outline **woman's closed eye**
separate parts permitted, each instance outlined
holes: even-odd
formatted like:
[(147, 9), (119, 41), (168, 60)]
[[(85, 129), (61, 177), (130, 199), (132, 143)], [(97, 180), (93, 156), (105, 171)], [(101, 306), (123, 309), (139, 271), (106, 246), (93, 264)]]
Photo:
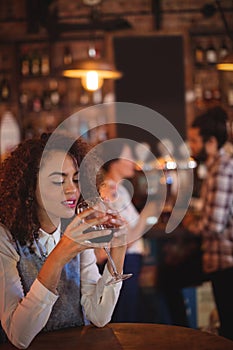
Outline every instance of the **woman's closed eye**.
[(58, 185), (60, 185), (64, 184), (66, 175), (63, 173), (57, 172), (55, 172), (51, 174), (50, 173), (49, 177), (52, 183), (52, 184), (60, 186)]
[(65, 180), (63, 179), (59, 180), (54, 180), (51, 182), (55, 185), (59, 185), (57, 186), (64, 184), (65, 182)]
[(79, 175), (77, 175), (73, 178), (73, 182), (77, 184), (78, 184), (80, 180), (79, 179)]
[[(51, 182), (55, 185), (59, 186), (65, 184), (66, 181), (68, 181), (68, 176), (66, 174), (62, 173), (54, 173), (50, 175), (51, 179)], [(75, 173), (72, 178), (72, 182), (75, 184), (79, 184), (79, 173)]]
[[(60, 179), (62, 180), (56, 180), (52, 181), (53, 184), (59, 186), (65, 184), (65, 179)], [(78, 178), (74, 178), (73, 181), (73, 183), (77, 185), (78, 183), (79, 185), (79, 179)]]

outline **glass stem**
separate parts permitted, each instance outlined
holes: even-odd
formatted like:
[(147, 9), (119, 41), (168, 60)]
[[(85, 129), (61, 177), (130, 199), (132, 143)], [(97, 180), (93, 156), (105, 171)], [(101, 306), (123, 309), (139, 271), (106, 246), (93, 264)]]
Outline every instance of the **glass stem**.
[(112, 258), (110, 253), (110, 249), (108, 247), (104, 247), (104, 249), (108, 257), (110, 263), (112, 267), (114, 275), (117, 276), (118, 274), (115, 264)]

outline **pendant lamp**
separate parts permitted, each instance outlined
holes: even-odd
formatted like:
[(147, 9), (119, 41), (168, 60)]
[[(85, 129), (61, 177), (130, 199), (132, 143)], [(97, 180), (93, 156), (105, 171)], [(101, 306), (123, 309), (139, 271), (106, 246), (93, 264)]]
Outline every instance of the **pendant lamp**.
[[(233, 52), (231, 52), (225, 56), (216, 66), (218, 70), (223, 71), (233, 71)], [(221, 0), (215, 0), (216, 4), (217, 7), (219, 11), (225, 28), (226, 34), (230, 39), (232, 42), (233, 44), (233, 33), (231, 28), (230, 28), (225, 15), (224, 10), (221, 3)]]
[(80, 78), (83, 88), (89, 91), (95, 91), (101, 88), (105, 79), (118, 79), (122, 77), (122, 73), (116, 70), (113, 64), (101, 58), (91, 57), (86, 58), (88, 59), (84, 59), (75, 61), (64, 69), (62, 74), (66, 77), (71, 78)]

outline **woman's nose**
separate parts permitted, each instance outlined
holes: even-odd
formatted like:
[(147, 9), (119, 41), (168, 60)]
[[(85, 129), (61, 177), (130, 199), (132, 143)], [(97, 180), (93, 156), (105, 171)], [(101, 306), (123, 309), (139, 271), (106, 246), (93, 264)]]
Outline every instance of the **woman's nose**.
[(76, 184), (72, 182), (73, 183), (70, 183), (66, 186), (65, 191), (65, 193), (76, 193), (78, 190), (78, 188)]

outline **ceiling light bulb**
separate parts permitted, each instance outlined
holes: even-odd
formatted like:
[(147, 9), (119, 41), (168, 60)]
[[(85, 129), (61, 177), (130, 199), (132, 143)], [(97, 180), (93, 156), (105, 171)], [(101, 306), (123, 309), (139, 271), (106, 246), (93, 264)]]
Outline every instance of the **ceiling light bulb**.
[(81, 82), (84, 88), (89, 91), (95, 91), (101, 88), (103, 84), (103, 80), (96, 71), (88, 71), (85, 76), (81, 80)]

